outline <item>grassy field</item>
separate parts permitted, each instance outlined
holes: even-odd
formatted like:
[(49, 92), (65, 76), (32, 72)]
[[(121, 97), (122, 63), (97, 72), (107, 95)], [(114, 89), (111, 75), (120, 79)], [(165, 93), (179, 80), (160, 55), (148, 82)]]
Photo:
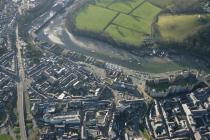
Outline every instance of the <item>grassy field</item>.
[(125, 42), (129, 44), (131, 44), (135, 46), (138, 46), (144, 39), (142, 33), (136, 32), (137, 31), (132, 31), (128, 29), (120, 27), (121, 26), (114, 25), (110, 25), (105, 32), (105, 34), (113, 38), (115, 41), (120, 42)]
[(138, 7), (143, 1), (144, 0), (128, 0), (130, 1), (126, 0), (118, 0), (114, 2), (109, 6), (110, 9), (118, 11), (123, 13), (127, 13), (131, 12), (134, 8)]
[(209, 19), (209, 15), (203, 15), (201, 16), (196, 14), (194, 15), (166, 15), (160, 16), (157, 24), (160, 34), (162, 40), (165, 41), (170, 41), (181, 42), (189, 36), (194, 34), (201, 28), (205, 26), (205, 22), (202, 22)]
[(173, 1), (171, 0), (147, 0), (154, 5), (155, 5), (161, 8), (165, 8), (169, 6), (173, 5)]
[(110, 5), (113, 1), (114, 0), (95, 0), (95, 4), (99, 6), (106, 7)]
[(151, 31), (150, 24), (148, 24), (143, 20), (138, 17), (135, 17), (124, 14), (120, 14), (113, 22), (114, 24), (122, 26), (126, 28), (127, 28), (138, 31), (139, 32), (150, 34)]
[(151, 23), (156, 15), (161, 11), (161, 9), (155, 6), (148, 2), (146, 2), (143, 4), (135, 10), (132, 14), (133, 15), (139, 17), (148, 24), (152, 24)]
[(130, 46), (139, 47), (142, 43), (146, 35), (150, 35), (151, 31), (151, 24), (155, 16), (160, 12), (160, 8), (144, 0), (114, 0), (116, 1), (110, 0), (95, 0), (95, 3), (89, 4), (78, 12), (75, 18), (75, 26), (78, 30), (82, 31), (86, 31), (90, 32), (97, 33), (103, 37), (104, 35), (121, 44), (129, 45)]
[(85, 9), (80, 12), (76, 18), (75, 24), (76, 22), (76, 27), (81, 30), (97, 32), (98, 33), (102, 32), (105, 27), (109, 24), (110, 20), (112, 20), (117, 13), (113, 11), (103, 8), (92, 5), (88, 5)]
[(8, 136), (10, 135), (3, 134), (1, 135), (0, 136), (0, 140), (12, 140), (12, 137)]

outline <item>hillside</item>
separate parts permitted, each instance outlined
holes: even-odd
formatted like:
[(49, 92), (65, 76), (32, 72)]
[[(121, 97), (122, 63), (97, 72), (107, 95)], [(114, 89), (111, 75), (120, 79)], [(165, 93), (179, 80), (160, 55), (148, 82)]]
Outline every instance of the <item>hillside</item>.
[(166, 14), (168, 15), (161, 15), (157, 23), (157, 27), (159, 31), (160, 34), (159, 35), (161, 41), (168, 41), (166, 42), (172, 41), (180, 43), (182, 42), (190, 36), (192, 36), (198, 33), (198, 31), (206, 27), (210, 22), (210, 14), (192, 14), (184, 15), (186, 14), (176, 15), (172, 15)]

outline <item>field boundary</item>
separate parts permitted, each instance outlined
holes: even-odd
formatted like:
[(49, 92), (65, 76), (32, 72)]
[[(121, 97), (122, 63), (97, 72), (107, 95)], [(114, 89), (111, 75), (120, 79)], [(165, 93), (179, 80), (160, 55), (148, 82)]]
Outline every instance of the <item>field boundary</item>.
[(143, 4), (147, 1), (145, 0), (139, 4), (128, 13), (127, 15), (130, 15)]
[[(99, 5), (94, 5), (94, 6), (106, 9), (112, 11), (116, 12), (119, 13), (117, 12), (128, 15), (128, 13), (121, 11), (109, 8), (110, 7), (104, 6), (106, 7)], [(111, 5), (113, 2), (110, 4)]]
[(120, 13), (119, 11), (107, 25), (103, 30), (102, 33), (112, 24), (113, 24), (113, 22), (120, 14)]
[[(112, 2), (103, 4), (97, 3), (88, 3), (80, 9), (87, 9), (87, 5), (91, 4), (93, 6), (111, 11), (116, 13), (116, 15), (109, 20), (105, 27), (104, 26), (100, 28), (100, 20), (98, 21), (99, 23), (98, 24), (96, 19), (95, 23), (92, 25), (96, 24), (97, 23), (98, 28), (96, 29), (100, 31), (98, 33), (94, 33), (93, 27), (90, 28), (90, 31), (84, 24), (84, 31), (83, 29), (79, 29), (76, 25), (75, 19), (79, 14), (77, 13), (73, 21), (72, 19), (74, 25), (70, 25), (71, 30), (76, 34), (82, 35), (100, 40), (107, 42), (112, 45), (122, 46), (128, 48), (128, 46), (135, 49), (140, 48), (145, 45), (144, 44), (144, 39), (149, 36), (152, 36), (152, 29), (151, 25), (153, 24), (153, 20), (150, 21), (151, 18), (157, 18), (152, 16), (155, 14), (151, 14), (150, 19), (146, 21), (145, 20), (140, 13), (139, 17), (138, 14), (136, 15), (131, 14), (137, 9), (141, 7), (145, 2), (147, 2), (151, 4), (148, 0), (141, 0), (140, 2), (136, 1), (136, 3), (128, 10), (130, 8), (125, 8), (124, 13), (122, 8), (126, 5), (121, 6), (120, 0), (119, 3), (119, 9), (116, 4), (115, 9), (109, 7), (114, 3)], [(123, 22), (124, 18), (127, 23), (119, 24)], [(145, 24), (150, 24), (149, 28), (147, 25), (144, 29)], [(88, 25), (91, 25), (91, 19), (90, 22)], [(150, 9), (145, 9), (149, 11), (150, 13)], [(96, 10), (97, 16), (99, 15)], [(160, 8), (156, 6), (152, 4), (155, 7)], [(115, 19), (118, 23), (115, 23)], [(118, 16), (119, 17), (120, 17), (118, 22)], [(111, 26), (113, 28), (108, 28)], [(95, 16), (93, 14), (93, 16), (91, 18)]]
[(146, 34), (146, 33), (135, 30), (121, 25), (115, 23), (111, 23), (111, 25), (119, 26), (120, 27), (125, 29), (130, 30), (134, 32), (142, 34)]

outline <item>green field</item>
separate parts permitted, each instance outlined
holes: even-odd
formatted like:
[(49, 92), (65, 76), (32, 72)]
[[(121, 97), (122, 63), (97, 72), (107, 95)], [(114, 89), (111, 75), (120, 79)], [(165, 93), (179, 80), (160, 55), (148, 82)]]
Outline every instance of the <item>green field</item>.
[(173, 5), (173, 0), (147, 0), (154, 5), (155, 5), (161, 8), (165, 8), (170, 6)]
[(132, 14), (133, 15), (139, 17), (148, 24), (152, 24), (151, 23), (156, 15), (161, 11), (161, 9), (155, 6), (148, 2), (146, 2), (143, 4), (135, 10)]
[(0, 140), (12, 140), (12, 137), (8, 135), (4, 134), (3, 134), (1, 135), (0, 136)]
[(86, 31), (90, 33), (96, 33), (103, 38), (105, 36), (118, 43), (118, 44), (122, 44), (136, 47), (140, 47), (145, 37), (151, 34), (151, 25), (155, 17), (161, 10), (160, 8), (144, 0), (114, 0), (116, 1), (110, 0), (94, 0), (96, 1), (87, 5), (78, 12), (75, 17), (75, 28), (81, 31)]
[(127, 13), (127, 14), (132, 11), (132, 10), (140, 5), (143, 1), (144, 0), (128, 0), (130, 1), (126, 0), (118, 0), (114, 2), (109, 6), (110, 9), (118, 11), (123, 13)]
[(110, 5), (113, 1), (114, 0), (95, 0), (95, 4), (99, 6), (106, 7)]
[(161, 39), (164, 41), (170, 41), (181, 42), (185, 39), (191, 35), (195, 34), (200, 29), (206, 25), (205, 23), (205, 19), (208, 23), (209, 17), (209, 15), (200, 15), (197, 14), (193, 15), (166, 15), (160, 16), (157, 24), (160, 34)]
[(145, 21), (138, 17), (135, 17), (124, 14), (120, 14), (113, 22), (113, 24), (119, 25), (124, 27), (127, 28), (140, 32), (150, 34), (151, 31), (150, 24), (147, 24)]
[(107, 25), (110, 21), (111, 20), (113, 19), (116, 14), (116, 12), (92, 5), (88, 5), (84, 10), (80, 12), (78, 16), (76, 18), (76, 27), (81, 30), (97, 32), (98, 33), (102, 32), (103, 30)]
[(138, 46), (144, 39), (143, 34), (138, 32), (127, 29), (116, 25), (110, 25), (105, 32), (108, 36), (112, 37), (115, 41), (120, 42), (125, 42), (129, 44), (131, 44), (135, 46)]

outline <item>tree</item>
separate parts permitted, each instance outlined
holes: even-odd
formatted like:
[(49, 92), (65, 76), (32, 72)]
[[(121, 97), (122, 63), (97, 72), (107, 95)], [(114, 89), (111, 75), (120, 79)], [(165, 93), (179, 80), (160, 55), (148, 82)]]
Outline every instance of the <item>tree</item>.
[(40, 136), (40, 133), (38, 128), (34, 128), (32, 131), (30, 136), (29, 137), (30, 140), (38, 140)]

